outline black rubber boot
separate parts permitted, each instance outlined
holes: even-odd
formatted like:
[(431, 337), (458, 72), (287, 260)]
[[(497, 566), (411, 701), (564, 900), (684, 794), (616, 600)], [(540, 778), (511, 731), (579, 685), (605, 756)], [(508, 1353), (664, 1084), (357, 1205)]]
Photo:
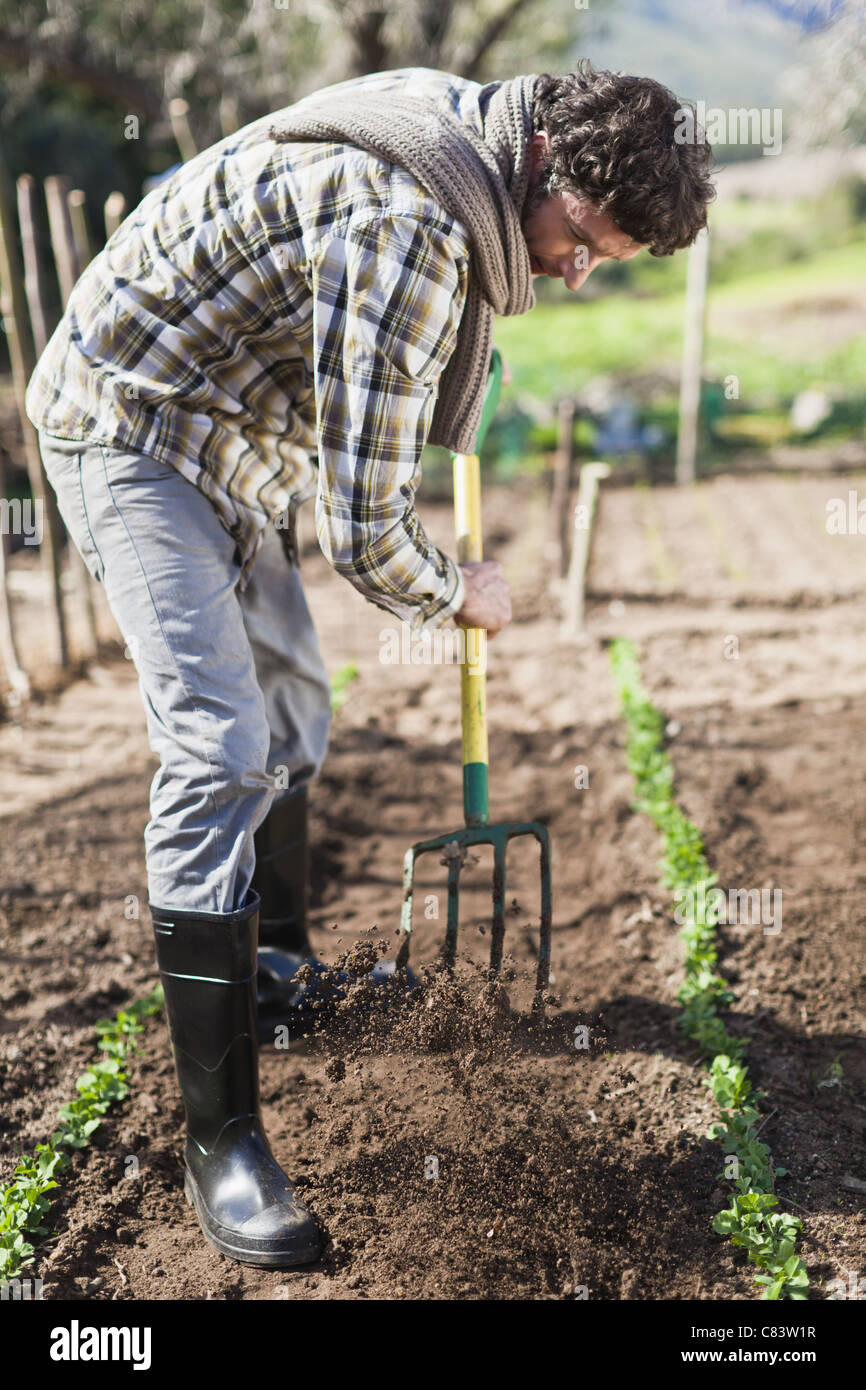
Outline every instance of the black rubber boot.
[(309, 876), (307, 786), (303, 785), (274, 803), (254, 836), (255, 866), (251, 889), (260, 897), (259, 948), (272, 947), (306, 958), (313, 955), (307, 933), (308, 880)]
[[(274, 803), (254, 837), (256, 863), (251, 886), (261, 899), (258, 959), (257, 1012), (258, 1039), (263, 1043), (274, 1042), (277, 1029), (288, 1029), (289, 1037), (301, 1036), (327, 1023), (337, 1002), (344, 998), (350, 977), (344, 972), (331, 971), (314, 956), (307, 931), (309, 865), (307, 788), (306, 783)], [(383, 984), (394, 976), (395, 964), (380, 960), (369, 974), (376, 984)], [(415, 985), (414, 977), (407, 971), (407, 989)]]
[(316, 993), (307, 982), (295, 978), (305, 962), (309, 968), (304, 975), (324, 969), (315, 960), (307, 932), (308, 879), (309, 875), (307, 785), (302, 785), (274, 803), (254, 836), (255, 867), (251, 888), (260, 898), (257, 997), (257, 1017), (258, 1037), (261, 1042), (273, 1041), (275, 1028), (287, 1026), (293, 1034), (306, 1032), (315, 1018)]
[(246, 907), (229, 915), (163, 910), (151, 905), (159, 970), (162, 979), (177, 1074), (187, 1118), (185, 1194), (195, 1209), (205, 1236), (220, 1253), (243, 1263), (279, 1268), (314, 1262), (321, 1252), (317, 1226), (272, 1154), (262, 1126), (259, 1103), (256, 1015), (256, 963), (259, 899), (252, 894)]

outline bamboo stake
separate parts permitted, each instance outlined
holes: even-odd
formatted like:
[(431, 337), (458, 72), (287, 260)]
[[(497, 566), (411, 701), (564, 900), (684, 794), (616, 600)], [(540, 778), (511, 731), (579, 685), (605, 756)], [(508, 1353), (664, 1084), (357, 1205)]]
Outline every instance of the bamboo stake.
[(126, 215), (127, 208), (125, 196), (120, 191), (113, 191), (106, 200), (104, 207), (104, 218), (107, 241), (120, 225)]
[(24, 285), (36, 355), (40, 356), (46, 347), (49, 337), (48, 318), (45, 307), (46, 301), (45, 283), (38, 252), (37, 223), (37, 187), (35, 177), (25, 173), (17, 180), (17, 193), (18, 213), (24, 269)]
[[(89, 241), (85, 224), (77, 245), (73, 225), (73, 214), (80, 219), (83, 213), (83, 192), (69, 189), (69, 179), (61, 175), (45, 179), (45, 193), (53, 251), (64, 308), (83, 268), (79, 257), (89, 255)], [(93, 592), (93, 579), (77, 547), (72, 543), (69, 548), (71, 577), (84, 611), (88, 641), (85, 656), (88, 660), (98, 651), (99, 635)]]
[(168, 109), (170, 121), (175, 139), (183, 162), (187, 162), (196, 156), (198, 149), (188, 120), (189, 105), (182, 97), (170, 100)]
[(709, 236), (706, 228), (699, 233), (689, 252), (687, 272), (685, 321), (681, 375), (680, 407), (676, 464), (676, 482), (681, 485), (694, 482), (696, 461), (707, 281)]
[(5, 165), (0, 159), (0, 307), (10, 355), (16, 399), (24, 440), (25, 459), (35, 508), (43, 522), (40, 547), (40, 559), (50, 581), (51, 605), (54, 630), (54, 657), (62, 669), (69, 666), (68, 636), (61, 587), (61, 556), (62, 526), (53, 489), (46, 482), (35, 429), (26, 414), (25, 397), (27, 383), (35, 365), (35, 357), (29, 328), (22, 270), (15, 238), (14, 201)]

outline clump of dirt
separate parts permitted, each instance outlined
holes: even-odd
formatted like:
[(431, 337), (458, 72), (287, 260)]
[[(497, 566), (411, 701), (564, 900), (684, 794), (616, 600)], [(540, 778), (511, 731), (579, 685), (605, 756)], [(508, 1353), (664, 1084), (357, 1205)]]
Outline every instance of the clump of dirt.
[(488, 1052), (512, 1044), (516, 1028), (546, 1038), (550, 1024), (545, 1020), (527, 1024), (513, 1009), (504, 983), (517, 979), (518, 969), (507, 960), (501, 974), (496, 976), (471, 960), (462, 961), (456, 974), (440, 960), (417, 975), (398, 968), (390, 978), (376, 979), (369, 973), (376, 961), (390, 949), (386, 939), (360, 941), (339, 956), (332, 974), (319, 976), (323, 984), (343, 971), (350, 976), (350, 982), (342, 987), (339, 998), (310, 1029), (310, 1034), (330, 1049), (352, 1059), (388, 1053), (454, 1053), (470, 1050), (479, 1059)]

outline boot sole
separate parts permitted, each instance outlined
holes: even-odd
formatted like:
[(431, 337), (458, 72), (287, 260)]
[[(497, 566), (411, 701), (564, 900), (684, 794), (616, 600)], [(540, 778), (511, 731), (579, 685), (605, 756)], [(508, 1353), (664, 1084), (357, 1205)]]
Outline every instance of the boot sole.
[(251, 1248), (245, 1245), (234, 1244), (223, 1239), (212, 1230), (208, 1223), (208, 1215), (189, 1170), (185, 1170), (184, 1183), (184, 1194), (187, 1201), (194, 1209), (202, 1231), (206, 1239), (219, 1253), (237, 1262), (261, 1267), (284, 1268), (316, 1262), (321, 1254), (321, 1245), (317, 1234), (289, 1250), (272, 1250)]

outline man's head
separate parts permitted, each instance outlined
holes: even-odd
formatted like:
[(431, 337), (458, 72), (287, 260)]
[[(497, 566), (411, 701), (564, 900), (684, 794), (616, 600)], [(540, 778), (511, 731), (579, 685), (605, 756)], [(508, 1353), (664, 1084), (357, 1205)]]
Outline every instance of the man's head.
[(564, 279), (568, 288), (576, 290), (603, 259), (630, 259), (646, 248), (653, 256), (663, 256), (690, 245), (706, 223), (706, 205), (716, 194), (709, 177), (713, 148), (704, 140), (678, 144), (673, 133), (681, 125), (683, 105), (671, 91), (652, 79), (597, 71), (585, 59), (575, 72), (558, 76), (542, 75), (536, 84), (530, 186), (521, 221), (534, 272)]

